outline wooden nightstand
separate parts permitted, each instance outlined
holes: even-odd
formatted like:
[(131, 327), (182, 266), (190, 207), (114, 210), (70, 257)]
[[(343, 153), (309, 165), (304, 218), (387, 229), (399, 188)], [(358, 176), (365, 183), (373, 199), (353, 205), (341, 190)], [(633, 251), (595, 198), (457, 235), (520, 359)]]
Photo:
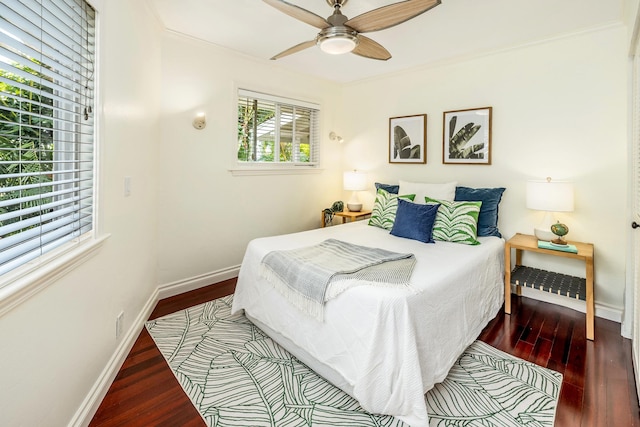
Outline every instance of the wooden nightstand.
[[(517, 293), (520, 294), (520, 285), (586, 301), (586, 337), (590, 340), (594, 340), (594, 245), (589, 243), (567, 242), (577, 247), (577, 253), (538, 248), (538, 240), (535, 236), (518, 233), (506, 242), (505, 247), (505, 313), (511, 314), (511, 284), (516, 285)], [(528, 251), (568, 258), (579, 259), (585, 261), (586, 278), (581, 278), (528, 267), (522, 265), (522, 251)], [(515, 263), (515, 268), (511, 270), (511, 249), (515, 249), (516, 256)]]
[[(345, 223), (348, 219), (348, 222), (357, 221), (355, 220), (363, 219), (371, 215), (372, 211), (370, 210), (361, 210), (363, 211), (355, 212), (347, 211), (339, 212), (335, 212), (334, 215), (338, 217), (342, 217), (342, 223)], [(321, 212), (321, 223), (322, 227), (325, 227), (324, 212)]]

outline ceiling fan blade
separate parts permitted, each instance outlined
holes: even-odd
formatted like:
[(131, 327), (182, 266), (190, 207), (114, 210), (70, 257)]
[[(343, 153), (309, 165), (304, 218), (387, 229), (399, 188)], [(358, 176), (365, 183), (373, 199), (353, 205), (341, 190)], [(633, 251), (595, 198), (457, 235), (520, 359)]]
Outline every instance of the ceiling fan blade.
[(326, 19), (298, 6), (291, 4), (283, 0), (262, 0), (266, 3), (286, 14), (294, 18), (320, 29), (323, 29), (330, 26)]
[(358, 35), (359, 42), (355, 49), (351, 52), (357, 55), (368, 58), (385, 61), (391, 58), (391, 55), (383, 46), (371, 39), (362, 35)]
[(294, 46), (284, 51), (279, 53), (271, 58), (269, 59), (274, 60), (279, 59), (281, 58), (303, 50), (316, 45), (316, 41), (315, 39), (313, 40), (307, 41)]
[(407, 0), (378, 8), (357, 16), (347, 21), (345, 25), (361, 33), (377, 31), (397, 25), (415, 17), (423, 13), (440, 4), (442, 0)]

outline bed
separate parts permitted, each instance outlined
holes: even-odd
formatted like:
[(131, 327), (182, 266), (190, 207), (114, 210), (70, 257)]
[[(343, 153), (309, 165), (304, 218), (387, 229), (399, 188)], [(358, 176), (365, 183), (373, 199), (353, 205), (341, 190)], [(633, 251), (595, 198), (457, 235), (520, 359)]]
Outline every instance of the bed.
[[(233, 303), (233, 313), (243, 309), (248, 318), (276, 341), (319, 374), (355, 398), (368, 412), (393, 415), (413, 427), (428, 427), (428, 416), (423, 394), (443, 380), (458, 357), (478, 336), (486, 325), (498, 312), (503, 302), (504, 240), (496, 236), (477, 237), (480, 244), (470, 245), (441, 241), (430, 244), (393, 235), (383, 228), (368, 225), (367, 220), (286, 235), (254, 239), (249, 243), (240, 270)], [(327, 239), (337, 239), (349, 243), (415, 255), (416, 261), (408, 287), (360, 286), (351, 288), (325, 303), (323, 321), (299, 311), (260, 274), (261, 261), (270, 251), (300, 248), (321, 243)]]

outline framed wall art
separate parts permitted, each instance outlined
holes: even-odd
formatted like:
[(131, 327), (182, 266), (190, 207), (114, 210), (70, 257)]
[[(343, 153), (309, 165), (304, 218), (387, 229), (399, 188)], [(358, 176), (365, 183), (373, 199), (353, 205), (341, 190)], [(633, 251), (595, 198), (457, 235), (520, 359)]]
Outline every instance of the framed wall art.
[(491, 147), (492, 106), (481, 108), (443, 112), (443, 164), (470, 164), (491, 165)]
[(419, 115), (395, 117), (389, 119), (389, 163), (415, 163), (422, 164), (426, 163), (426, 138), (427, 114), (419, 114)]

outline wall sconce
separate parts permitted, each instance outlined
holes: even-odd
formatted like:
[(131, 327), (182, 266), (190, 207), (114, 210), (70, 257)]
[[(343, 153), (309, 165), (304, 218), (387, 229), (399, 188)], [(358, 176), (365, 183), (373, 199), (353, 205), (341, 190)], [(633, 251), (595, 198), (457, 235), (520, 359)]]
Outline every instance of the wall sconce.
[(345, 141), (344, 140), (341, 136), (338, 136), (335, 132), (331, 131), (329, 135), (330, 140), (335, 141), (336, 141), (341, 144)]
[(200, 130), (204, 129), (206, 126), (206, 117), (204, 112), (199, 112), (196, 116), (193, 121), (192, 124), (195, 129)]
[[(569, 182), (553, 181), (549, 177), (544, 181), (528, 181), (526, 191), (526, 206), (530, 209), (544, 211), (545, 213), (543, 220), (538, 226), (534, 228), (534, 234), (540, 240), (549, 241), (553, 241), (555, 236), (551, 226), (555, 225), (552, 212), (570, 212), (574, 210), (574, 198), (573, 183)], [(556, 239), (555, 243), (562, 244), (562, 236), (566, 233), (558, 235), (560, 239)], [(562, 224), (561, 224), (568, 232), (568, 228)]]

